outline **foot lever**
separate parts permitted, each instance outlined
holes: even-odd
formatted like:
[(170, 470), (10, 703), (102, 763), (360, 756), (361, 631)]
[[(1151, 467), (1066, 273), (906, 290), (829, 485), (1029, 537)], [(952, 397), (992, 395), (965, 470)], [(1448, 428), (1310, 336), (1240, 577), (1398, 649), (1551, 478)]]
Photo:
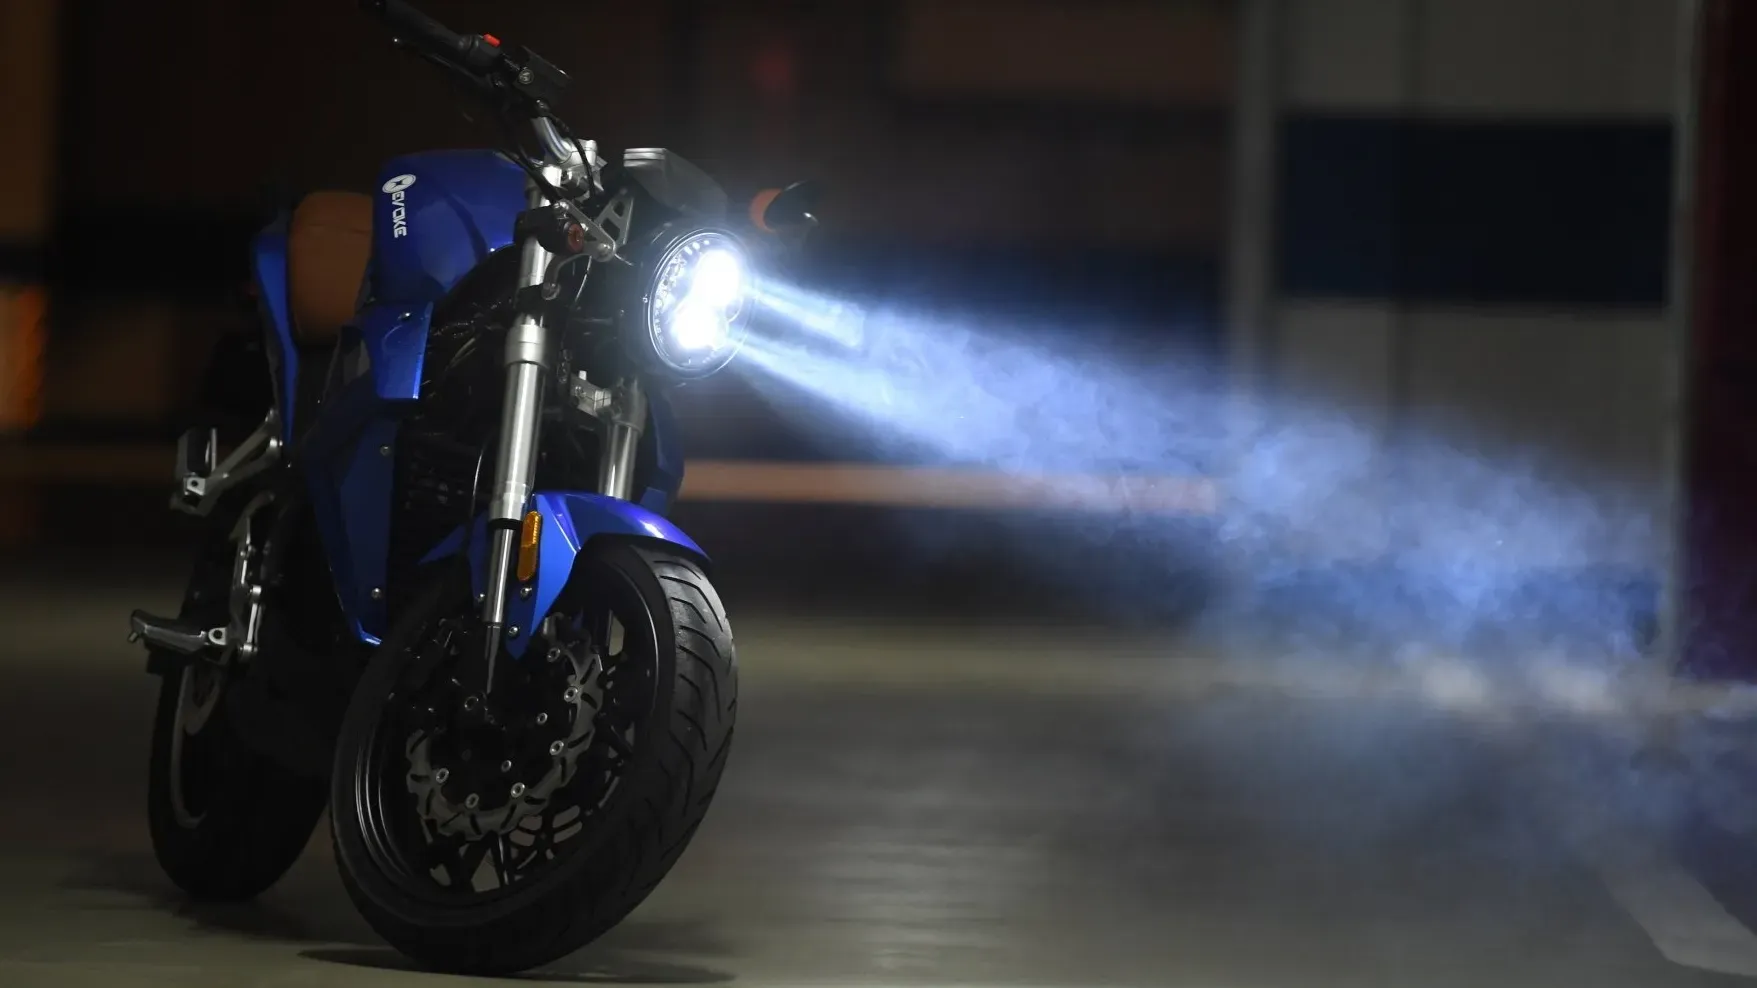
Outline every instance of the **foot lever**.
[(131, 614), (129, 642), (137, 642), (144, 639), (150, 647), (162, 648), (184, 655), (196, 655), (211, 649), (224, 649), (227, 643), (227, 631), (226, 627), (204, 628), (195, 623), (157, 617), (137, 609)]

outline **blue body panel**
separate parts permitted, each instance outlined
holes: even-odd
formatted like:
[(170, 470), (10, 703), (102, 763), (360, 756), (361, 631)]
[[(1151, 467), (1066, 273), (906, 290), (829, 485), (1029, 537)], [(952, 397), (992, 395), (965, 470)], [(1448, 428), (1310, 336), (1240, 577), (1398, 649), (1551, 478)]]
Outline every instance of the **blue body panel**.
[[(374, 377), (362, 372), (346, 383), (323, 410), (304, 437), (301, 458), (318, 527), (342, 609), (358, 638), (374, 645), (383, 637), (385, 616), (382, 594), (375, 600), (371, 591), (384, 588), (388, 556), (395, 441), (398, 422), (376, 392)], [(342, 347), (361, 347), (359, 340), (343, 340)]]
[(525, 208), (525, 174), (514, 164), (492, 151), (438, 151), (403, 156), (387, 162), (374, 195), (372, 253), (369, 299), (339, 341), (342, 388), (311, 425), (302, 455), (318, 525), (343, 610), (360, 640), (376, 644), (387, 630), (384, 594), (388, 568), (397, 428), (402, 415), (419, 396), (433, 306), (488, 255), (512, 242), (516, 215)]
[[(429, 329), (436, 305), (486, 258), (512, 243), (516, 217), (526, 206), (525, 173), (494, 151), (439, 151), (404, 156), (387, 162), (374, 192), (373, 247), (366, 301), (338, 339), (334, 362), (336, 374), (313, 422), (293, 423), (294, 400), (301, 371), (324, 373), (326, 368), (301, 369), (294, 341), (288, 285), (286, 220), (262, 230), (252, 247), (253, 274), (262, 305), (276, 402), (305, 476), (338, 598), (353, 632), (362, 641), (376, 646), (388, 631), (385, 601), (394, 497), (396, 450), (400, 422), (419, 400)], [(595, 537), (653, 539), (701, 557), (701, 548), (663, 517), (679, 491), (684, 471), (673, 412), (663, 393), (654, 393), (644, 441), (651, 442), (652, 475), (636, 504), (588, 493), (547, 491), (535, 495), (532, 507), (544, 517), (539, 567), (530, 596), (509, 601), (509, 622), (527, 630), (542, 620), (568, 581), (576, 555)], [(478, 592), (485, 579), (485, 522), (479, 519), (467, 535), (462, 527), (429, 555), (430, 560), (466, 552)], [(507, 643), (511, 655), (523, 654), (524, 636)]]
[(383, 303), (435, 303), (490, 254), (512, 243), (516, 216), (526, 208), (526, 174), (516, 165), (494, 151), (428, 151), (391, 159), (382, 170), (374, 197), (373, 224), (373, 297)]
[(374, 303), (362, 308), (356, 315), (355, 322), (376, 395), (382, 400), (389, 402), (418, 400), (428, 334), (433, 307), (431, 303), (395, 304)]
[[(639, 505), (600, 495), (580, 492), (546, 491), (534, 495), (531, 507), (542, 519), (538, 550), (538, 562), (529, 598), (514, 592), (509, 595), (507, 625), (519, 627), (520, 635), (508, 638), (505, 651), (513, 656), (522, 655), (530, 639), (530, 630), (547, 617), (571, 575), (576, 557), (593, 539), (616, 538), (663, 542), (704, 560), (706, 556), (699, 546), (671, 522)], [(461, 527), (428, 554), (424, 561), (430, 562), (467, 552), (474, 591), (481, 593), (485, 581), (487, 544), (485, 518), (479, 517), (467, 533)]]

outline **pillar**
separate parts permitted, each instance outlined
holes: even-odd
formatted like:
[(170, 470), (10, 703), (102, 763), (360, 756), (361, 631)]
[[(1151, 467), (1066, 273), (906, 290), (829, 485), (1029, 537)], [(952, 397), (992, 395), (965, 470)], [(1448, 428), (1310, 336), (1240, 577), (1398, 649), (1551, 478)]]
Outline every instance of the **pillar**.
[(1683, 584), (1678, 593), (1678, 637), (1683, 671), (1701, 677), (1757, 681), (1757, 498), (1757, 453), (1749, 439), (1757, 425), (1757, 247), (1757, 134), (1750, 123), (1757, 112), (1757, 6), (1743, 0), (1702, 0), (1694, 109), (1693, 222), (1687, 230), (1694, 255), (1687, 284), (1690, 316), (1683, 363), (1685, 435), (1683, 454)]

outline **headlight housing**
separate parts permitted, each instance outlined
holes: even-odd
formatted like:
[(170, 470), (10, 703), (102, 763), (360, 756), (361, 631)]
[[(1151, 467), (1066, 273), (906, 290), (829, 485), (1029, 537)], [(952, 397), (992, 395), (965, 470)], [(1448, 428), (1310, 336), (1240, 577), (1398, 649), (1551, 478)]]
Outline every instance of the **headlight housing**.
[(659, 372), (682, 378), (701, 378), (720, 370), (737, 354), (745, 339), (753, 306), (750, 254), (734, 234), (718, 229), (697, 228), (665, 232), (653, 243), (652, 262), (645, 266), (645, 288), (639, 303), (629, 313), (631, 325), (625, 325), (624, 341), (631, 345), (635, 357)]

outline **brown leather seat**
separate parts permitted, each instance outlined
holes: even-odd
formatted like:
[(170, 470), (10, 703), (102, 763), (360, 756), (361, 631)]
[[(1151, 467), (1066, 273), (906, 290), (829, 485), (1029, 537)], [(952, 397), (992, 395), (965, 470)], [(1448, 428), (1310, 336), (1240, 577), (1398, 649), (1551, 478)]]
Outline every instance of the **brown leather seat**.
[(321, 345), (333, 342), (342, 326), (352, 320), (371, 253), (372, 198), (364, 194), (335, 191), (318, 191), (305, 196), (295, 208), (290, 221), (288, 249), (289, 297), (295, 340), (302, 345)]

